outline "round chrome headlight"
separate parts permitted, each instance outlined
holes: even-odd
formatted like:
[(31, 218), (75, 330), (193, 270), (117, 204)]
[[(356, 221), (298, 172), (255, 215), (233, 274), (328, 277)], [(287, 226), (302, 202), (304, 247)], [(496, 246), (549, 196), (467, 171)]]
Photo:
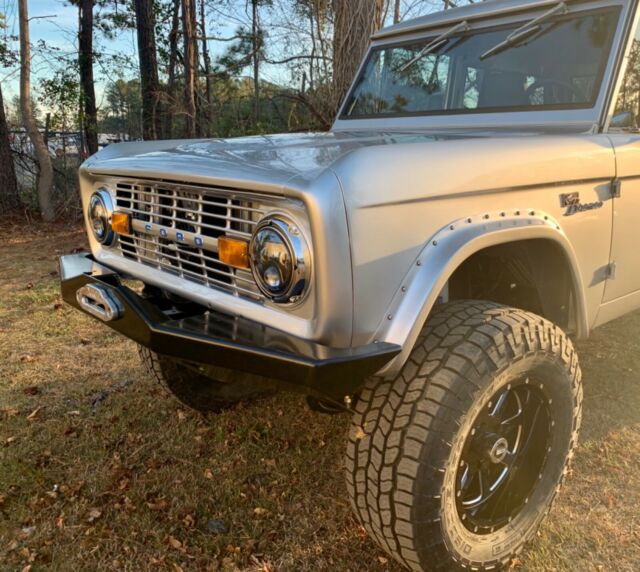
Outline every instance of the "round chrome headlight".
[(294, 302), (300, 299), (308, 286), (310, 273), (310, 258), (308, 248), (305, 240), (296, 224), (292, 220), (280, 215), (271, 215), (260, 221), (255, 230), (249, 246), (250, 263), (257, 285), (264, 294), (274, 301), (279, 303)]
[(110, 194), (105, 189), (100, 189), (91, 196), (88, 208), (88, 216), (89, 224), (97, 241), (104, 245), (108, 245), (112, 243), (115, 235), (111, 227), (111, 221), (113, 210), (113, 203)]

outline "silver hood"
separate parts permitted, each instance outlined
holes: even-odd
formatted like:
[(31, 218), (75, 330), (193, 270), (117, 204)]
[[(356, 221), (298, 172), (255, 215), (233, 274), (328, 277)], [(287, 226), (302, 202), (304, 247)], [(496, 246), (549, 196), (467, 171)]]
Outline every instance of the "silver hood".
[(223, 139), (180, 140), (124, 143), (111, 145), (87, 160), (83, 167), (92, 174), (121, 175), (177, 180), (260, 190), (278, 190), (295, 179), (298, 185), (306, 186), (315, 180), (327, 169), (353, 151), (364, 147), (381, 146), (406, 143), (417, 143), (454, 138), (466, 138), (472, 135), (451, 136), (406, 132), (378, 132), (365, 131), (268, 135)]

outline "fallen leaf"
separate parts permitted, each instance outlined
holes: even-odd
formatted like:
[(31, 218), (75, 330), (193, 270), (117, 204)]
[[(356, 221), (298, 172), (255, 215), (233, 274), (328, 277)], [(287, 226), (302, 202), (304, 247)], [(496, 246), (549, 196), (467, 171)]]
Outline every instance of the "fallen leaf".
[(2, 412), (6, 418), (9, 418), (17, 416), (19, 412), (19, 410), (15, 408), (8, 408), (0, 410)]
[(256, 507), (254, 510), (254, 514), (258, 516), (262, 516), (268, 514), (269, 512), (268, 510), (260, 507)]
[(64, 303), (58, 302), (53, 305), (54, 310), (58, 310), (62, 308)]
[(65, 429), (64, 434), (67, 437), (77, 437), (78, 435), (77, 431), (74, 427), (70, 426)]
[(38, 386), (30, 386), (25, 388), (24, 387), (23, 391), (26, 395), (30, 395), (32, 396), (37, 395), (41, 392)]
[(214, 478), (214, 476), (211, 470), (207, 468), (204, 472), (204, 476), (205, 478), (210, 480)]
[(41, 406), (39, 407), (38, 407), (29, 414), (26, 418), (28, 421), (32, 421), (36, 419), (39, 415), (40, 411), (42, 410), (42, 406)]
[(149, 509), (154, 510), (164, 510), (167, 508), (168, 504), (165, 498), (161, 496), (161, 498), (146, 503), (146, 505)]
[(195, 524), (195, 520), (193, 516), (189, 514), (187, 514), (183, 519), (182, 521), (185, 526), (189, 528), (193, 528)]
[(35, 358), (33, 356), (29, 355), (23, 355), (18, 359), (23, 362), (31, 362), (35, 361)]
[(92, 523), (98, 519), (102, 515), (102, 511), (96, 508), (92, 508), (88, 513), (87, 522)]
[(173, 549), (178, 549), (182, 548), (182, 544), (179, 540), (172, 536), (168, 536), (168, 542)]
[(355, 438), (358, 440), (361, 440), (365, 438), (366, 436), (366, 434), (362, 428), (363, 427), (357, 427), (356, 430)]
[(26, 289), (28, 290), (33, 288), (34, 286), (35, 285), (31, 282), (27, 283), (25, 290)]

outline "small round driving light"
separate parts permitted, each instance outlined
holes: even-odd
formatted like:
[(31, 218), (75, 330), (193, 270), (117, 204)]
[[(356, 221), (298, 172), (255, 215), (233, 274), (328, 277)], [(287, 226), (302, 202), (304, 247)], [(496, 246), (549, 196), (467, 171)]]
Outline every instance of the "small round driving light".
[(305, 241), (300, 231), (294, 222), (280, 215), (273, 215), (265, 218), (257, 225), (249, 245), (250, 263), (257, 285), (264, 294), (275, 302), (283, 303), (296, 301), (303, 294), (309, 284), (310, 264), (309, 252)]
[(100, 189), (91, 196), (88, 208), (88, 216), (89, 224), (94, 236), (98, 242), (104, 245), (110, 245), (113, 241), (115, 235), (111, 227), (111, 219), (113, 211), (113, 203), (110, 195), (105, 189)]

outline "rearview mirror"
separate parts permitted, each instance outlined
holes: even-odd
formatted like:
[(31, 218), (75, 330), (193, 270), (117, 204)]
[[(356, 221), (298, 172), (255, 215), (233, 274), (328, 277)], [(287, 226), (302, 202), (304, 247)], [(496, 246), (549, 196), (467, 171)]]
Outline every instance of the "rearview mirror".
[(621, 111), (623, 112), (616, 113), (611, 120), (610, 127), (616, 129), (637, 129), (637, 124), (633, 113), (629, 111)]

